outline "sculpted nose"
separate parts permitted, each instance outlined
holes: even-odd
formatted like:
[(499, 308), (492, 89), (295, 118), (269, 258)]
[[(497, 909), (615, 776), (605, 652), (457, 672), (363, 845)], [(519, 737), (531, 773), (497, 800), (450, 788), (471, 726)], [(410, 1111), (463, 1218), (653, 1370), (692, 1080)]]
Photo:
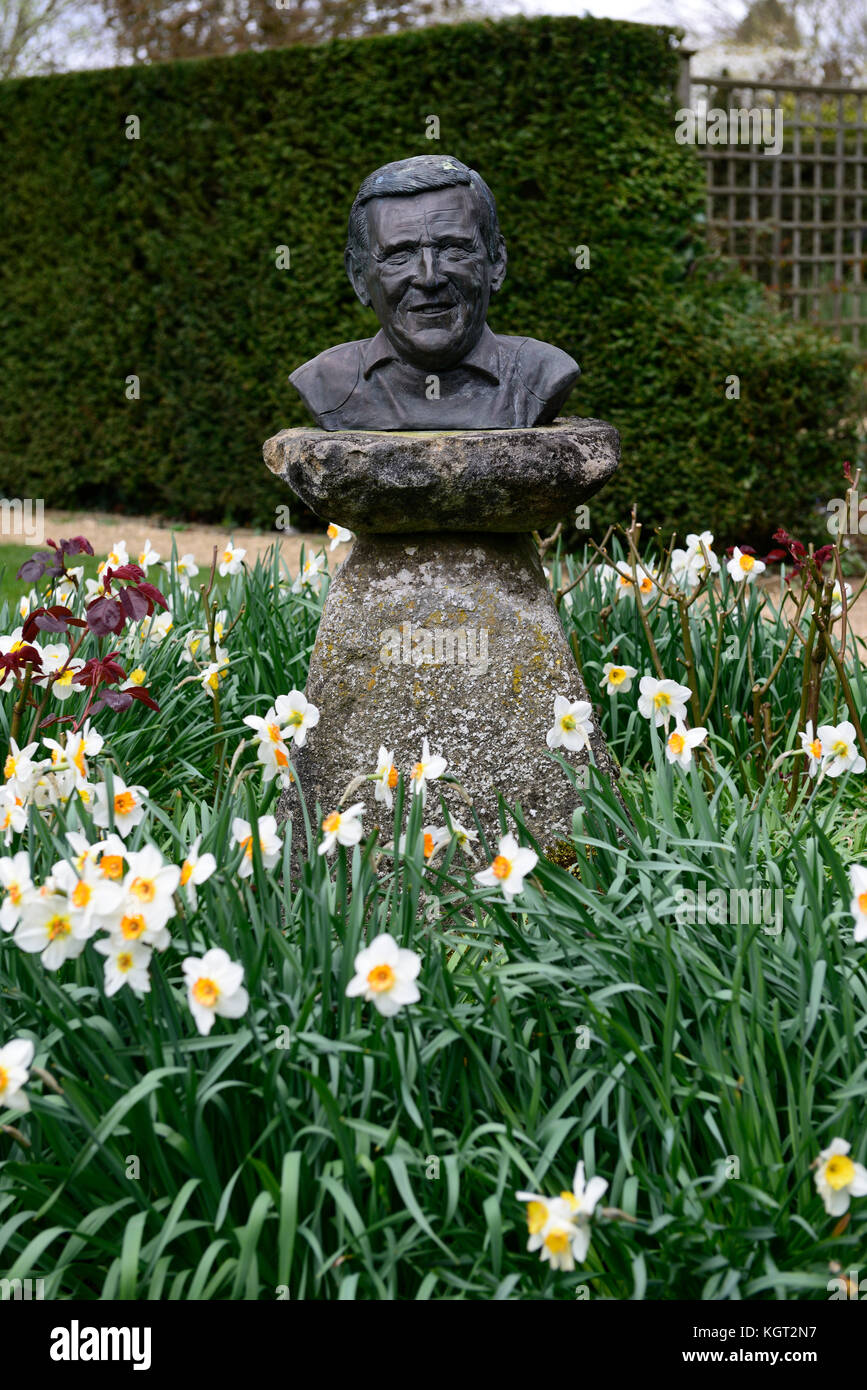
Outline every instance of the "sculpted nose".
[(439, 283), (440, 277), (436, 252), (433, 247), (421, 247), (415, 266), (415, 282), (420, 286), (431, 288)]

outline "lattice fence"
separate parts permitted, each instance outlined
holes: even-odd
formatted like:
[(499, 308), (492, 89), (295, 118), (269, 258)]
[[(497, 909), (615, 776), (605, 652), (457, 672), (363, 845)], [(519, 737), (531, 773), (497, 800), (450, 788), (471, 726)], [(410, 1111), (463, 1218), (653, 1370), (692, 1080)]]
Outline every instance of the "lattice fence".
[[(867, 225), (864, 214), (867, 186), (864, 143), (867, 88), (780, 83), (765, 84), (689, 75), (680, 92), (690, 91), (689, 105), (699, 114), (715, 111), (782, 111), (782, 148), (778, 154), (766, 153), (755, 122), (749, 132), (758, 137), (755, 143), (739, 143), (729, 124), (727, 144), (697, 144), (707, 163), (707, 218), (711, 239), (755, 277), (774, 290), (796, 318), (806, 318), (825, 325), (842, 338), (867, 351)], [(746, 136), (746, 121), (740, 121), (741, 136)]]

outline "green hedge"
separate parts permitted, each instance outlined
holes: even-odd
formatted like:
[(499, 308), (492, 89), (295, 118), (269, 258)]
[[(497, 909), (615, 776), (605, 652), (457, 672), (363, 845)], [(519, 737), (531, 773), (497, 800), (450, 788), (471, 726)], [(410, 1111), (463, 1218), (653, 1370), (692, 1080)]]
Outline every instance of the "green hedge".
[[(559, 344), (577, 358), (584, 372), (567, 409), (610, 418), (623, 432), (624, 470), (594, 511), (594, 525), (635, 499), (649, 523), (706, 525), (739, 540), (783, 522), (791, 529), (807, 523), (814, 496), (835, 494), (840, 461), (853, 447), (840, 423), (849, 408), (851, 353), (768, 312), (739, 279), (707, 284), (691, 271), (702, 251), (703, 166), (673, 139), (678, 57), (672, 30), (606, 21), (544, 18), (444, 27), (395, 36), (211, 60), (16, 81), (0, 85), (0, 181), (8, 214), (0, 225), (0, 493), (44, 497), (50, 505), (145, 510), (203, 520), (269, 523), (286, 494), (261, 463), (261, 441), (280, 428), (308, 418), (286, 376), (323, 347), (375, 331), (373, 316), (356, 302), (341, 266), (348, 208), (361, 177), (388, 160), (440, 148), (476, 166), (494, 189), (509, 250), (509, 275), (489, 318), (497, 331), (527, 333)], [(590, 270), (576, 270), (572, 247), (590, 246)], [(727, 375), (741, 376), (741, 400), (725, 400)], [(140, 377), (141, 400), (125, 400), (128, 375)], [(426, 139), (426, 117), (440, 119), (440, 144)], [(141, 119), (141, 139), (124, 136), (128, 115)], [(291, 269), (276, 269), (276, 249), (289, 245)]]

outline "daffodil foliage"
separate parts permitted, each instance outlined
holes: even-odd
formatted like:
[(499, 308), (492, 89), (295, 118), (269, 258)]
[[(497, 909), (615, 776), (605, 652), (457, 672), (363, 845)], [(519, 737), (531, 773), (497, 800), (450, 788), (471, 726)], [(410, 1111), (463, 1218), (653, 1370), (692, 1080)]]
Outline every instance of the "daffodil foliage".
[[(199, 575), (192, 556), (138, 557), (169, 605), (111, 638), (118, 668), (155, 700), (90, 710), (50, 626), (33, 634), (56, 687), (12, 728), (22, 686), (10, 662), (0, 694), (0, 744), (5, 752), (0, 852), (0, 1275), (44, 1278), (46, 1299), (827, 1299), (830, 1264), (851, 1265), (867, 1236), (865, 1086), (867, 863), (864, 776), (844, 748), (848, 709), (834, 662), (824, 664), (804, 746), (803, 663), (793, 642), (761, 702), (756, 726), (752, 693), (784, 653), (786, 620), (761, 607), (759, 589), (709, 564), (702, 537), (682, 571), (712, 570), (716, 581), (687, 612), (689, 660), (678, 602), (612, 596), (616, 579), (588, 557), (547, 556), (556, 592), (579, 579), (560, 607), (606, 738), (623, 765), (618, 794), (590, 768), (571, 835), (552, 844), (504, 805), (501, 836), (488, 844), (470, 808), (459, 827), (439, 794), (449, 754), (422, 747), (414, 767), (394, 768), (388, 743), (370, 750), (369, 776), (394, 823), (386, 844), (368, 834), (359, 802), (311, 808), (284, 826), (274, 815), (298, 745), (323, 733), (301, 691), (328, 580), (323, 556), (286, 575), (276, 555), (253, 566), (229, 543)], [(589, 711), (574, 697), (551, 709), (550, 776), (578, 778)], [(25, 613), (0, 609), (0, 650), (13, 651)], [(849, 645), (844, 660), (852, 699), (864, 708), (865, 679)], [(64, 606), (77, 617), (92, 597), (65, 581)], [(43, 575), (27, 611), (58, 599)]]

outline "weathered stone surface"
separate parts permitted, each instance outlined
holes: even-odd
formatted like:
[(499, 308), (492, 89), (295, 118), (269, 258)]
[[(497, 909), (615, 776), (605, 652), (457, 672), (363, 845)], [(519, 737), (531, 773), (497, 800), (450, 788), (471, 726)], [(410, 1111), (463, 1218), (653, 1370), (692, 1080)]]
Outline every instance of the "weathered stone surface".
[(548, 529), (575, 507), (593, 496), (617, 469), (620, 456), (620, 438), (613, 426), (595, 419), (567, 418), (545, 427), (499, 430), (417, 432), (331, 431), (301, 428), (283, 430), (264, 444), (267, 466), (282, 479), (326, 522), (337, 522), (358, 534), (434, 532), (442, 530), (505, 533)]
[[(318, 800), (327, 814), (352, 778), (374, 769), (380, 743), (393, 751), (397, 767), (406, 774), (419, 757), (425, 736), (472, 797), (490, 839), (498, 837), (497, 790), (509, 804), (520, 802), (528, 821), (545, 846), (569, 829), (577, 795), (563, 772), (547, 755), (546, 732), (553, 725), (554, 696), (588, 699), (564, 633), (535, 548), (528, 536), (453, 534), (361, 537), (333, 580), (312, 657), (306, 695), (321, 709), (320, 723), (294, 758), (311, 814)], [(378, 826), (384, 840), (392, 837), (392, 816), (374, 798), (372, 783), (351, 798), (366, 801), (365, 830)], [(451, 788), (444, 791), (452, 815), (471, 827), (471, 814)], [(597, 730), (592, 743), (596, 763), (613, 776), (612, 761)], [(438, 793), (443, 783), (434, 783), (428, 794), (427, 820), (442, 824)], [(293, 790), (280, 800), (283, 818), (293, 810)], [(587, 753), (565, 755), (576, 767), (587, 761)]]

